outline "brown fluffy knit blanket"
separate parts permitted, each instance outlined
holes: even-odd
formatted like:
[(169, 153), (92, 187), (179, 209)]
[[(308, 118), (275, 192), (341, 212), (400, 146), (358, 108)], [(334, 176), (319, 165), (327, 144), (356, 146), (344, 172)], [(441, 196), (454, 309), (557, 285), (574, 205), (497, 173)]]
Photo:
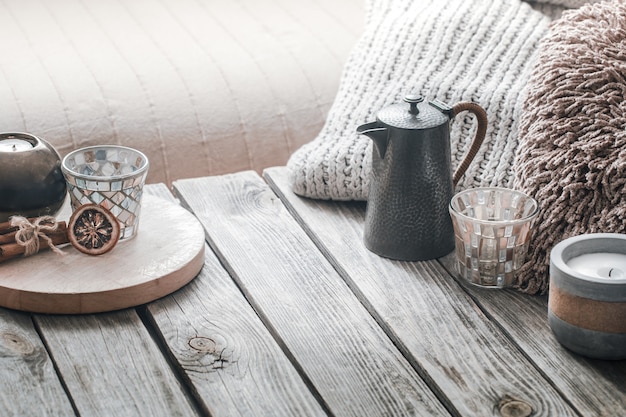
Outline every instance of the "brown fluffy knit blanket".
[(549, 255), (555, 244), (568, 237), (585, 233), (608, 232), (626, 233), (626, 0), (618, 0), (584, 6), (577, 10), (565, 12), (561, 19), (554, 22), (541, 48), (540, 57), (531, 79), (520, 124), (520, 143), (515, 168), (515, 187), (535, 197), (541, 206), (527, 261), (517, 279), (517, 288), (528, 293), (543, 293), (548, 289)]

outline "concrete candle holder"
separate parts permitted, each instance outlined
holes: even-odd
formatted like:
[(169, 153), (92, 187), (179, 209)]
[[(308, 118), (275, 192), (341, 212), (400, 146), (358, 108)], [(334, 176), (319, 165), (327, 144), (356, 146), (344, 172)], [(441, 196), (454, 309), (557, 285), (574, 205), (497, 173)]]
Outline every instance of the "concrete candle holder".
[(626, 359), (626, 235), (622, 234), (599, 233), (582, 235), (563, 240), (551, 250), (549, 303), (548, 318), (550, 327), (559, 342), (570, 350), (588, 357), (615, 360)]

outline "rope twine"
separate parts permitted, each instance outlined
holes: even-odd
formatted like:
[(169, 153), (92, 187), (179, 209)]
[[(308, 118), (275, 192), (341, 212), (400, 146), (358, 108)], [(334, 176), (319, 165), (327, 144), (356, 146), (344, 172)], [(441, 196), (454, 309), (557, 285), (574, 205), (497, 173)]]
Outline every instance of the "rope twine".
[(20, 216), (13, 216), (11, 219), (11, 227), (18, 227), (15, 237), (16, 243), (25, 248), (24, 256), (30, 256), (39, 252), (41, 238), (56, 254), (64, 255), (66, 254), (54, 245), (50, 237), (46, 235), (46, 232), (54, 232), (58, 230), (59, 225), (55, 218), (51, 216), (45, 216), (39, 217), (30, 222), (27, 218)]

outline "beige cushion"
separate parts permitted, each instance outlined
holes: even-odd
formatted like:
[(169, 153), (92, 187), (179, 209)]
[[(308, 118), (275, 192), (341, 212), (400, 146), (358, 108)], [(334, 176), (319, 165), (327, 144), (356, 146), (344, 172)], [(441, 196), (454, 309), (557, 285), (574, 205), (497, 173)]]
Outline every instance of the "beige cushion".
[(284, 164), (292, 151), (314, 138), (321, 128), (336, 92), (342, 67), (349, 51), (361, 32), (364, 14), (362, 0), (244, 0), (235, 2), (214, 0), (57, 0), (53, 1), (5, 0), (0, 5), (0, 131), (26, 131), (48, 140), (63, 154), (82, 146), (113, 143), (136, 147), (148, 155), (151, 165), (148, 181), (153, 182), (251, 169), (260, 170), (268, 166)]
[[(389, 104), (400, 101), (404, 94), (412, 92), (453, 104), (460, 101), (475, 101), (487, 110), (489, 122), (485, 143), (459, 184), (459, 189), (474, 186), (512, 186), (512, 166), (518, 142), (518, 125), (524, 90), (529, 79), (539, 42), (547, 31), (550, 19), (519, 0), (457, 0), (443, 1), (370, 0), (365, 31), (346, 64), (339, 90), (325, 126), (315, 140), (295, 152), (288, 164), (294, 193), (313, 198), (346, 200), (367, 198), (371, 161), (370, 140), (354, 132), (360, 124), (375, 120), (378, 111)], [(451, 141), (453, 168), (458, 165), (468, 146), (474, 127), (473, 119), (462, 114), (451, 124)]]
[(530, 81), (529, 92), (521, 119), (521, 137), (515, 171), (515, 186), (536, 198), (541, 206), (529, 251), (529, 258), (518, 277), (517, 286), (529, 293), (546, 292), (549, 280), (549, 253), (556, 244), (565, 238), (585, 233), (607, 232), (626, 233), (626, 108), (624, 100), (626, 95), (626, 5), (623, 1), (609, 1), (567, 12), (553, 26), (543, 45), (538, 64)]

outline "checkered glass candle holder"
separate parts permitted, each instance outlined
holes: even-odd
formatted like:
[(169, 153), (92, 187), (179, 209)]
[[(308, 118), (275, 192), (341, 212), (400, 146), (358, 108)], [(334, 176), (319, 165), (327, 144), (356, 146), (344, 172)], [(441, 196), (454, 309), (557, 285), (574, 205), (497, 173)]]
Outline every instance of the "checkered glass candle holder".
[(476, 188), (460, 192), (451, 199), (450, 208), (454, 229), (457, 271), (466, 281), (479, 286), (497, 288), (509, 287), (513, 283), (516, 273), (525, 261), (532, 230), (532, 223), (538, 212), (538, 204), (534, 199), (520, 192), (503, 188)]
[(76, 150), (67, 155), (62, 162), (62, 170), (67, 182), (72, 209), (75, 210), (82, 205), (94, 203), (106, 208), (116, 217), (120, 224), (121, 229), (120, 240), (128, 239), (136, 235), (138, 228), (142, 194), (146, 176), (148, 172), (149, 164), (147, 157), (141, 152), (131, 148), (113, 145), (87, 147)]

